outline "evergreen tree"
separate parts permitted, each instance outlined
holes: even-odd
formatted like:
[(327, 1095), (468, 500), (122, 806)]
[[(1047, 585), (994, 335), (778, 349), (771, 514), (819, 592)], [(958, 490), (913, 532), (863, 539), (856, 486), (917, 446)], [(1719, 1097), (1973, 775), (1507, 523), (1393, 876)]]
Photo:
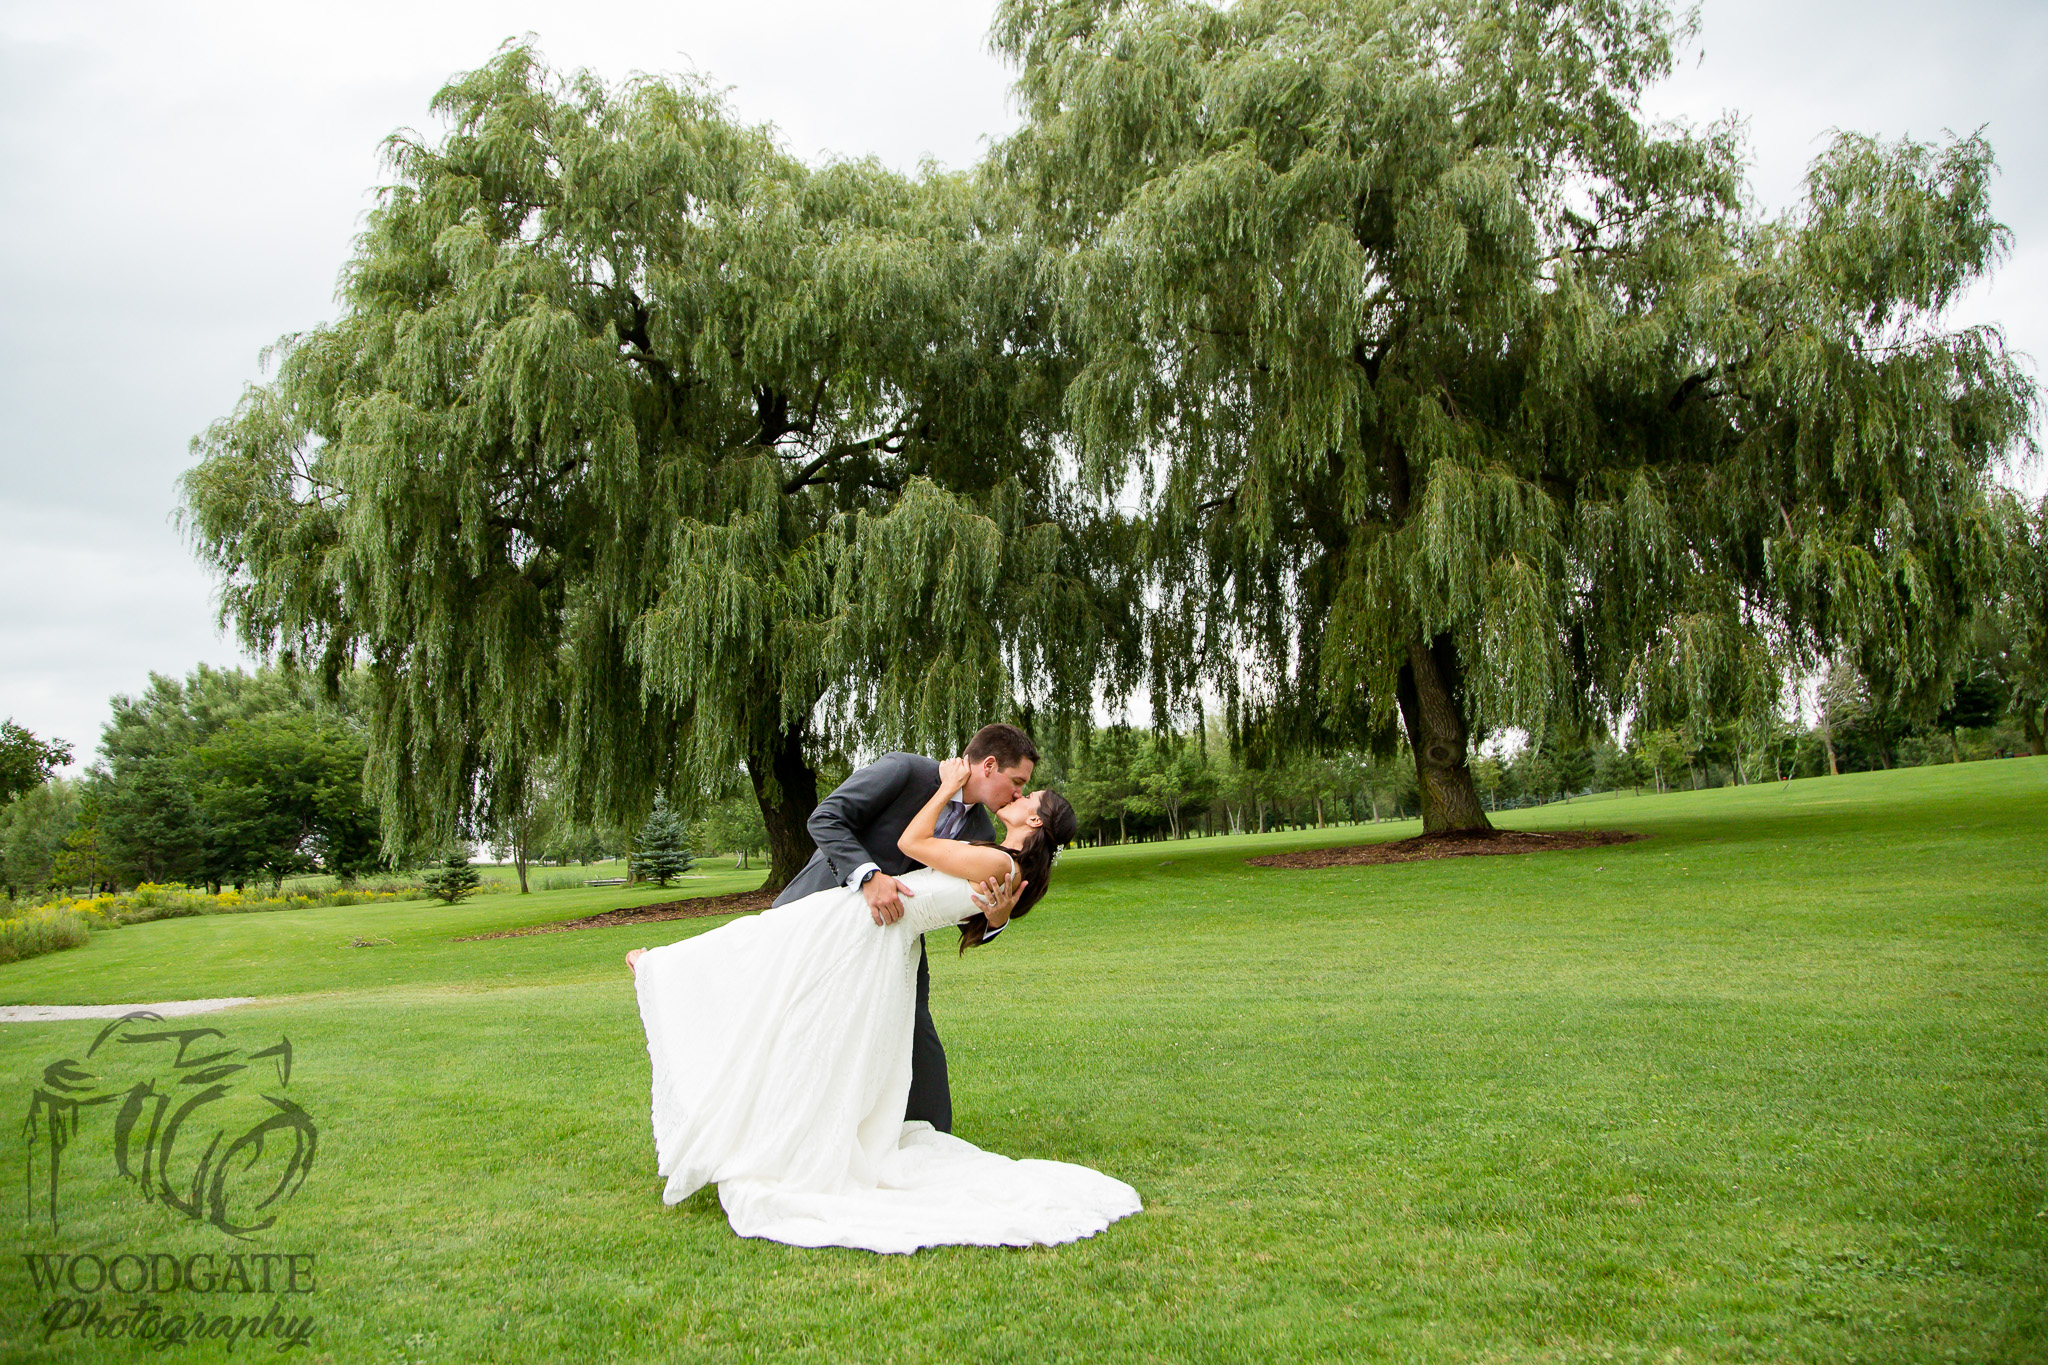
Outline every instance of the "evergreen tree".
[(658, 797), (651, 813), (634, 844), (633, 865), (638, 879), (652, 879), (665, 888), (670, 880), (691, 870), (695, 863), (689, 844), (687, 823), (670, 808), (665, 798)]
[(1086, 518), (1053, 477), (1064, 368), (1034, 251), (995, 182), (932, 171), (910, 180), (867, 160), (807, 169), (695, 82), (563, 80), (518, 45), (438, 94), (452, 131), (437, 144), (394, 136), (394, 171), (344, 277), (342, 318), (283, 342), (277, 377), (204, 435), (183, 489), (200, 554), (222, 576), (224, 610), (248, 644), (340, 669), (369, 662), (371, 786), (394, 835), (493, 827), (523, 802), (530, 770), (556, 756), (570, 817), (638, 824), (656, 791), (709, 792), (743, 766), (761, 806), (776, 886), (805, 863), (820, 754), (851, 741), (957, 748), (979, 723), (1011, 711), (1014, 679), (1043, 711), (1085, 714), (1103, 670), (1134, 671), (1126, 525)]
[(1155, 489), (1153, 539), (1165, 615), (1152, 635), (1160, 691), (1183, 694), (1204, 670), (1238, 715), (1299, 746), (1347, 735), (1389, 749), (1396, 716), (1414, 754), (1426, 830), (1486, 830), (1466, 755), (1478, 732), (1631, 712), (1651, 727), (1739, 711), (1738, 697), (1785, 660), (1850, 657), (1897, 714), (1932, 714), (1973, 610), (1989, 599), (1997, 540), (1986, 499), (1996, 462), (2027, 443), (2035, 390), (1993, 327), (1943, 331), (1943, 309), (1991, 267), (2009, 236), (1989, 215), (1992, 150), (1977, 136), (1932, 146), (1839, 135), (1812, 167), (1803, 208), (1772, 222), (1746, 213), (1735, 125), (1692, 131), (1648, 122), (1640, 97), (1672, 65), (1674, 30), (1658, 0), (1002, 0), (995, 41), (1018, 64), (1027, 124), (1001, 151), (1063, 261), (1063, 315), (1085, 360), (1065, 396), (1088, 476), (1104, 491), (1143, 477)]
[(92, 893), (116, 891), (116, 871), (106, 854), (101, 824), (100, 790), (92, 783), (81, 784), (75, 822), (54, 861), (51, 881), (58, 886), (84, 888)]
[(470, 852), (466, 847), (458, 845), (445, 856), (438, 866), (425, 873), (422, 878), (422, 885), (430, 894), (451, 905), (478, 891), (483, 883), (480, 874), (471, 863)]
[(39, 892), (58, 884), (58, 863), (79, 816), (80, 800), (79, 783), (53, 777), (16, 798), (0, 812), (0, 856), (4, 856), (8, 895)]
[(99, 826), (107, 857), (121, 879), (131, 884), (203, 881), (207, 872), (207, 831), (195, 789), (199, 775), (187, 754), (171, 755), (150, 754), (125, 760), (117, 775), (104, 769), (96, 770), (93, 781), (100, 790)]

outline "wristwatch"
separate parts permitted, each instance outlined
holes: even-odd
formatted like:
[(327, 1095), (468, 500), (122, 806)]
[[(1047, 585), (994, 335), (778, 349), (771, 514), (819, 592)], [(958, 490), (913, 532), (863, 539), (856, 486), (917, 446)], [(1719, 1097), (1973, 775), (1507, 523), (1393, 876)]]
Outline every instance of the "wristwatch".
[(864, 887), (878, 872), (880, 868), (870, 868), (862, 877), (858, 885)]

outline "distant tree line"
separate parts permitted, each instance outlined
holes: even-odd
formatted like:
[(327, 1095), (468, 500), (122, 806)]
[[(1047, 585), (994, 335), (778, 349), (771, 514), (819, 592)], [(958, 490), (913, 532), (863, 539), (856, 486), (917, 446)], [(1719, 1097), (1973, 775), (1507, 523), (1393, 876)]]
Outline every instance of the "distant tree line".
[[(367, 757), (353, 683), (328, 698), (305, 677), (271, 666), (247, 672), (201, 666), (183, 680), (155, 674), (142, 694), (115, 696), (93, 764), (75, 781), (49, 776), (71, 753), (9, 721), (0, 735), (16, 795), (0, 806), (0, 888), (11, 898), (56, 887), (118, 889), (147, 882), (236, 887), (319, 871), (348, 881), (371, 871), (443, 863), (448, 851), (387, 844), (361, 778)], [(2038, 638), (1984, 626), (1946, 701), (1929, 717), (1905, 712), (1845, 663), (1812, 680), (1802, 718), (1772, 697), (1749, 713), (1717, 718), (1696, 710), (1675, 726), (1632, 725), (1624, 734), (1559, 726), (1479, 746), (1471, 765), (1476, 791), (1489, 812), (1605, 791), (1667, 791), (2044, 753)], [(1423, 813), (1415, 763), (1401, 750), (1262, 751), (1212, 716), (1198, 728), (1091, 726), (1067, 730), (1038, 771), (1073, 801), (1085, 842), (1098, 844), (1414, 818)], [(572, 866), (624, 856), (634, 877), (667, 881), (707, 855), (729, 854), (741, 868), (770, 845), (759, 801), (737, 768), (722, 787), (663, 800), (634, 828), (574, 818), (564, 788), (539, 773), (529, 803), (495, 825), (467, 831), (512, 860), (525, 891), (531, 865)], [(828, 788), (848, 772), (849, 758), (834, 752), (819, 761)], [(2009, 626), (2025, 615), (2010, 609), (1986, 618)]]
[[(349, 882), (374, 871), (421, 870), (444, 879), (448, 866), (467, 863), (471, 845), (495, 846), (513, 862), (524, 892), (531, 864), (570, 865), (626, 857), (633, 874), (665, 882), (701, 854), (734, 852), (741, 866), (768, 844), (759, 806), (737, 770), (724, 788), (658, 803), (648, 820), (635, 827), (576, 817), (547, 768), (535, 773), (523, 804), (488, 824), (459, 826), (454, 840), (438, 844), (387, 842), (380, 811), (366, 790), (361, 678), (348, 673), (329, 691), (301, 672), (270, 665), (250, 671), (200, 666), (182, 680), (155, 673), (141, 694), (114, 696), (94, 759), (78, 779), (52, 776), (73, 757), (70, 744), (41, 738), (9, 719), (0, 733), (0, 890), (9, 900), (55, 889), (115, 891), (146, 883), (242, 888), (315, 872)], [(845, 761), (828, 755), (825, 771), (833, 782), (846, 771)]]
[(349, 879), (387, 862), (376, 810), (364, 800), (362, 777), (367, 748), (350, 689), (323, 698), (305, 677), (272, 667), (250, 673), (201, 667), (182, 680), (154, 674), (142, 694), (115, 696), (96, 760), (78, 780), (44, 780), (0, 810), (0, 882), (10, 893), (54, 885), (111, 889), (146, 882), (240, 887), (321, 869)]
[[(2040, 754), (2023, 710), (1989, 680), (1965, 688), (1931, 721), (1913, 723), (1883, 714), (1853, 670), (1837, 667), (1819, 682), (1819, 712), (1808, 721), (1777, 711), (1716, 721), (1694, 716), (1675, 728), (1637, 727), (1625, 735), (1560, 727), (1483, 744), (1472, 763), (1476, 791), (1490, 812), (1615, 791), (1655, 793), (1733, 786), (1838, 773)], [(1419, 818), (1422, 812), (1415, 767), (1408, 754), (1345, 750), (1320, 754), (1295, 752), (1265, 760), (1243, 748), (1233, 751), (1224, 727), (1211, 722), (1205, 733), (1163, 733), (1121, 726), (1094, 730), (1065, 761), (1055, 758), (1044, 769), (1075, 805), (1084, 843), (1101, 844)]]

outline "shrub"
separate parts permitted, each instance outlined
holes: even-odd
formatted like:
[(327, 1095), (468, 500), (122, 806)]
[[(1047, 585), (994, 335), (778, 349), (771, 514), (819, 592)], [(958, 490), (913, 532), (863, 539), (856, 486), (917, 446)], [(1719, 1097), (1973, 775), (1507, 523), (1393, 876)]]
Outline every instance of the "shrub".
[(229, 889), (216, 894), (176, 884), (161, 885), (145, 883), (130, 892), (77, 899), (58, 897), (50, 907), (79, 913), (89, 929), (101, 929), (162, 919), (200, 915), (253, 913), (287, 909), (378, 903), (418, 898), (424, 893), (416, 886), (392, 893), (354, 888), (305, 894), (265, 896)]
[(0, 965), (48, 953), (81, 946), (89, 940), (89, 930), (86, 916), (69, 908), (41, 907), (17, 916), (0, 921)]

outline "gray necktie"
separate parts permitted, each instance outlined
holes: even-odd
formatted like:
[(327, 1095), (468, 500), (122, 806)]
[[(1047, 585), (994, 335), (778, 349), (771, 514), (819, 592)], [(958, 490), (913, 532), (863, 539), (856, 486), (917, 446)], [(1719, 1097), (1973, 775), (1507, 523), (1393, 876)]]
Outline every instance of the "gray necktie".
[(957, 838), (966, 818), (967, 808), (964, 804), (955, 802), (948, 805), (937, 823), (935, 833), (937, 837), (947, 839)]

